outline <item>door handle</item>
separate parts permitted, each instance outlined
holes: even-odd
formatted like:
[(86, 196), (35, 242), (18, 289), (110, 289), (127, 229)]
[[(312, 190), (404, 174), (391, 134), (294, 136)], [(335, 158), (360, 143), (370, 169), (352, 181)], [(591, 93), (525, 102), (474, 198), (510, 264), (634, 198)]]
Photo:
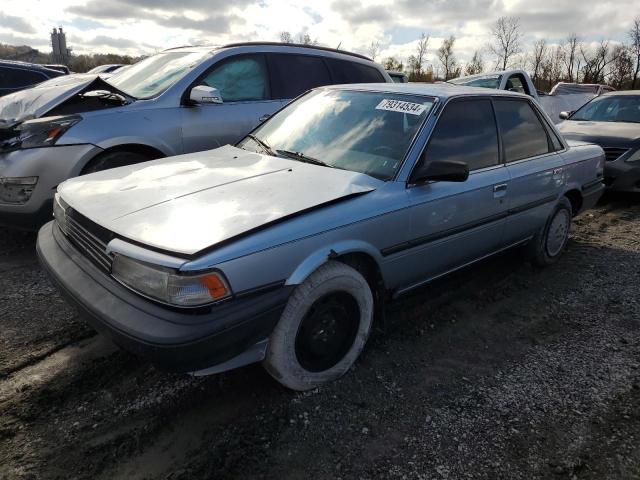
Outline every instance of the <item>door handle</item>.
[(259, 122), (263, 122), (270, 118), (271, 114), (263, 114), (258, 120)]
[(498, 185), (494, 185), (493, 190), (493, 194), (494, 198), (502, 198), (506, 196), (507, 190), (507, 184), (500, 184)]

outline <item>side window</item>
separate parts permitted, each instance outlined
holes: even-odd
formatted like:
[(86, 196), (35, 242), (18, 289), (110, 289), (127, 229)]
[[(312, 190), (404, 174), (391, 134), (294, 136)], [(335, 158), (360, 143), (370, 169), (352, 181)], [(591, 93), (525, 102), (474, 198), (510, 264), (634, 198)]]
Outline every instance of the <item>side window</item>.
[(213, 67), (202, 79), (199, 84), (214, 87), (218, 89), (224, 102), (253, 101), (265, 100), (269, 98), (269, 85), (266, 65), (263, 55), (244, 55), (225, 60)]
[(331, 58), (327, 58), (327, 63), (331, 72), (333, 83), (339, 84), (358, 83), (372, 83), (385, 82), (384, 78), (378, 70), (370, 66), (355, 62), (344, 61)]
[(496, 99), (494, 102), (498, 123), (500, 129), (506, 161), (511, 162), (544, 154), (550, 151), (547, 133), (533, 109), (527, 101), (517, 100)]
[(467, 163), (470, 171), (500, 164), (499, 157), (498, 139), (493, 110), (489, 99), (472, 99), (474, 100), (453, 101), (446, 106), (437, 123), (426, 150), (424, 159), (425, 163), (433, 160), (442, 161), (459, 161)]
[(506, 90), (511, 91), (523, 93), (530, 95), (527, 83), (520, 75), (513, 75), (508, 78), (506, 85)]
[(271, 75), (272, 91), (273, 98), (278, 99), (292, 99), (310, 89), (320, 86), (331, 84), (331, 81), (328, 70), (322, 58), (308, 55), (282, 54), (269, 54), (269, 66)]
[(0, 67), (0, 88), (17, 88), (30, 86), (42, 82), (47, 79), (45, 76), (40, 73), (27, 70), (4, 67)]

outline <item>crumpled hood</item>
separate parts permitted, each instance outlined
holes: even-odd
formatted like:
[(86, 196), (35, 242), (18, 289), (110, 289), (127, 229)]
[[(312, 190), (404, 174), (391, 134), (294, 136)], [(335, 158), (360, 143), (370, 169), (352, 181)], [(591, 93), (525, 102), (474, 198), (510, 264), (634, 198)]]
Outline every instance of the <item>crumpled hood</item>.
[(58, 190), (64, 201), (77, 211), (96, 223), (125, 238), (170, 252), (190, 255), (235, 237), (306, 210), (343, 198), (375, 190), (383, 182), (367, 175), (248, 152), (230, 145), (213, 150), (167, 158), (109, 170), (68, 180), (59, 186)]
[(640, 145), (640, 124), (619, 122), (603, 122), (581, 121), (564, 121), (558, 127), (563, 136), (568, 139), (584, 141), (599, 144), (597, 145), (625, 148), (630, 148), (634, 146)]
[(26, 120), (40, 117), (69, 98), (95, 83), (106, 83), (96, 75), (69, 75), (57, 77), (44, 82), (33, 87), (0, 97), (0, 128), (10, 128)]

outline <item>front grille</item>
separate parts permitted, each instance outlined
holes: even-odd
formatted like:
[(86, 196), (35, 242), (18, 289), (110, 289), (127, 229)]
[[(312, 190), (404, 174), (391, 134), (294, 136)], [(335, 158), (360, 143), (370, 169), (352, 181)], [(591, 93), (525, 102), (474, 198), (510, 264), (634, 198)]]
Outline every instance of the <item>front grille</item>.
[(605, 153), (605, 157), (606, 161), (614, 161), (627, 152), (629, 149), (614, 147), (603, 147), (603, 149)]
[(105, 272), (110, 273), (113, 259), (107, 252), (107, 247), (108, 239), (104, 239), (106, 231), (76, 212), (62, 201), (58, 197), (54, 203), (54, 213), (57, 224), (62, 232), (80, 253)]

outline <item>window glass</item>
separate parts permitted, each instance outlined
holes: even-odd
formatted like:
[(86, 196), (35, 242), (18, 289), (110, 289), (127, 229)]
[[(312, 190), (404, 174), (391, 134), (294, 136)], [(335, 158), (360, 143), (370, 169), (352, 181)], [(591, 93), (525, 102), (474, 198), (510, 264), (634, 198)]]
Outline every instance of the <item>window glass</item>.
[(485, 88), (496, 89), (499, 87), (502, 75), (485, 75), (483, 76), (476, 76), (462, 77), (448, 81), (448, 83), (452, 83), (454, 84)]
[(41, 73), (28, 70), (4, 67), (0, 67), (0, 88), (16, 88), (25, 87), (42, 82), (48, 78)]
[(268, 99), (268, 77), (264, 57), (260, 55), (251, 56), (247, 55), (230, 59), (213, 68), (203, 79), (199, 84), (217, 88), (221, 95), (223, 102), (255, 101)]
[(320, 86), (328, 85), (332, 83), (326, 66), (322, 58), (305, 55), (271, 54), (269, 57), (269, 64), (272, 82), (272, 92), (273, 98), (280, 99), (290, 99), (294, 98), (308, 90)]
[(543, 154), (550, 152), (548, 138), (545, 130), (530, 104), (526, 101), (496, 99), (494, 103), (503, 143), (506, 162), (510, 162)]
[(522, 78), (518, 75), (513, 75), (506, 81), (506, 90), (529, 94), (526, 84), (522, 80)]
[(157, 54), (147, 58), (115, 73), (106, 79), (107, 82), (124, 92), (136, 98), (151, 98), (159, 95), (189, 72), (193, 68), (210, 56), (210, 52), (167, 52)]
[(608, 96), (597, 97), (579, 109), (576, 113), (571, 116), (570, 120), (612, 122), (640, 123), (640, 96), (630, 95), (606, 95)]
[(471, 171), (499, 164), (499, 156), (498, 139), (492, 106), (489, 99), (475, 99), (462, 101), (453, 101), (446, 106), (437, 124), (429, 142), (424, 159), (425, 164), (432, 160), (441, 161), (458, 161), (465, 162)]
[[(276, 155), (294, 159), (301, 159), (290, 152), (298, 153), (325, 163), (332, 167), (363, 173), (384, 180), (392, 178), (400, 167), (417, 132), (428, 115), (435, 100), (428, 97), (398, 94), (331, 89), (320, 89), (311, 92), (290, 104), (259, 127), (252, 134), (270, 146)], [(237, 144), (241, 148), (263, 153), (265, 148), (249, 136)]]
[(359, 83), (370, 83), (385, 82), (384, 78), (378, 70), (372, 67), (358, 63), (328, 58), (326, 59), (330, 69), (333, 82), (338, 84)]

